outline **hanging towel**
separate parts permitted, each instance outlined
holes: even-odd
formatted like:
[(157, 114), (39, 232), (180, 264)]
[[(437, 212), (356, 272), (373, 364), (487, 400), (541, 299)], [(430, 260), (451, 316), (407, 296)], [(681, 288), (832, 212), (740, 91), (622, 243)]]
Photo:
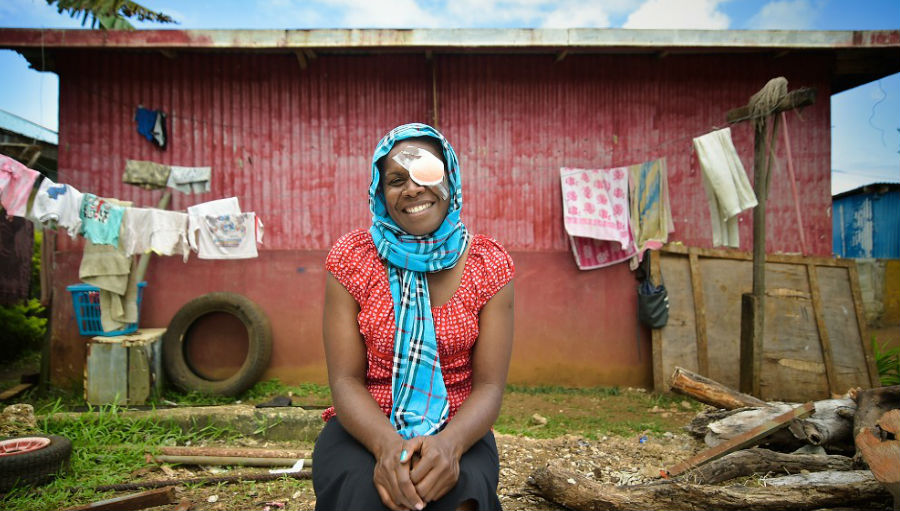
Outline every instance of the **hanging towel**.
[(168, 179), (167, 186), (185, 194), (210, 192), (210, 187), (211, 167), (193, 167), (171, 166), (171, 171)]
[(674, 224), (671, 212), (667, 180), (666, 161), (664, 158), (628, 167), (629, 175), (630, 218), (639, 260), (647, 249), (659, 249), (668, 239), (668, 234), (674, 231)]
[(171, 170), (171, 166), (148, 161), (126, 160), (126, 164), (122, 179), (124, 183), (136, 185), (149, 189), (158, 189), (167, 185)]
[(135, 120), (137, 124), (137, 131), (149, 141), (161, 148), (165, 149), (167, 142), (167, 137), (165, 121), (166, 117), (165, 113), (160, 110), (151, 110), (141, 107), (137, 107), (135, 115)]
[(569, 236), (570, 244), (572, 248), (577, 267), (581, 270), (591, 270), (605, 267), (620, 263), (633, 258), (636, 254), (636, 249), (633, 244), (623, 249), (617, 242), (613, 242), (606, 240), (598, 240), (590, 238)]
[(28, 217), (32, 222), (40, 223), (49, 228), (61, 227), (66, 229), (70, 237), (75, 238), (80, 230), (81, 224), (80, 211), (83, 198), (81, 192), (68, 184), (57, 184), (45, 176), (36, 193)]
[(15, 160), (7, 156), (0, 154), (0, 204), (6, 211), (7, 216), (25, 217), (27, 212), (27, 203), (35, 182), (40, 174)]
[(124, 210), (120, 202), (113, 199), (104, 199), (90, 193), (83, 193), (80, 215), (82, 223), (81, 232), (84, 237), (96, 244), (107, 244), (116, 247), (118, 243)]
[(563, 194), (564, 224), (570, 240), (577, 266), (583, 270), (597, 269), (624, 261), (634, 256), (636, 251), (629, 222), (627, 167), (606, 169), (584, 169), (560, 168), (560, 174)]
[(693, 144), (697, 153), (703, 176), (703, 183), (708, 197), (713, 238), (713, 246), (739, 247), (739, 234), (737, 216), (743, 210), (757, 206), (758, 203), (743, 166), (732, 141), (730, 128), (724, 128), (693, 139)]
[(628, 207), (628, 194), (627, 167), (604, 169), (579, 169), (562, 167), (560, 173), (562, 186), (565, 229), (570, 235), (604, 240), (617, 241), (624, 250), (630, 245), (630, 225)]

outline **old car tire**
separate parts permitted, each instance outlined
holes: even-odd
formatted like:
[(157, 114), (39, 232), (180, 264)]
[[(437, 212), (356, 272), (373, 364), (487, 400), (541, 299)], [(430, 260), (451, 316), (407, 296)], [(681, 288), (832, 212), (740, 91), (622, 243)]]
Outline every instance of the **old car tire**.
[[(250, 387), (257, 381), (269, 364), (272, 347), (271, 327), (268, 318), (258, 305), (240, 294), (225, 292), (214, 292), (195, 298), (183, 306), (173, 317), (163, 338), (163, 353), (164, 365), (170, 382), (179, 389), (186, 392), (195, 391), (207, 394), (227, 396), (236, 396)], [(193, 323), (201, 317), (214, 312), (221, 312), (233, 315), (241, 321), (247, 330), (249, 342), (247, 357), (237, 372), (224, 380), (209, 380), (196, 373), (187, 360), (185, 336)]]
[[(65, 467), (72, 453), (72, 442), (65, 437), (54, 435), (32, 435), (27, 437), (8, 438), (0, 441), (0, 492), (5, 492), (14, 488), (29, 485), (37, 485), (49, 483)], [(24, 449), (17, 449), (16, 445), (27, 445)], [(37, 446), (35, 444), (46, 444)]]

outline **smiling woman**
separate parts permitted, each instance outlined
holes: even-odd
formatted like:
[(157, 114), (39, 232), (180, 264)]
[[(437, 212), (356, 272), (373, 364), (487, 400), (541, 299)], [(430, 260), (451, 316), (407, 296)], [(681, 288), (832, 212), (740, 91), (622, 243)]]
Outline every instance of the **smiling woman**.
[(496, 491), (499, 475), (498, 455), (491, 428), (498, 415), (507, 374), (512, 342), (514, 265), (509, 255), (496, 241), (481, 235), (470, 235), (461, 219), (462, 195), (458, 160), (448, 141), (431, 126), (410, 123), (391, 130), (379, 143), (372, 158), (369, 204), (374, 222), (369, 230), (353, 230), (335, 243), (326, 260), (327, 276), (323, 331), (327, 365), (334, 406), (322, 414), (327, 423), (316, 442), (313, 458), (317, 509), (500, 509)]

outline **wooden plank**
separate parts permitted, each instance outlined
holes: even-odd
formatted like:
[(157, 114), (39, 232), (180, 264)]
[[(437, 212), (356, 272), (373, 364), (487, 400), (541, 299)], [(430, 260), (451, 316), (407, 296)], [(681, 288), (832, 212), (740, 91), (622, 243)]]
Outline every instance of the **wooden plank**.
[[(696, 253), (699, 257), (708, 258), (741, 260), (752, 261), (752, 253), (744, 251), (734, 250), (715, 249), (700, 247), (688, 247), (683, 245), (667, 244), (659, 251), (665, 253), (687, 255), (691, 252)], [(782, 254), (766, 254), (766, 262), (793, 264), (804, 264), (811, 262), (819, 266), (832, 266), (847, 267), (854, 261), (850, 259), (834, 258), (830, 258), (815, 256), (805, 256)]]
[(21, 383), (17, 385), (0, 393), (0, 401), (5, 401), (9, 399), (13, 398), (19, 395), (35, 385), (32, 383)]
[(814, 315), (819, 337), (820, 346), (824, 362), (829, 391), (832, 395), (841, 393), (837, 387), (836, 373), (832, 356), (833, 353), (830, 340), (823, 313), (818, 278), (816, 268), (814, 264), (808, 263), (807, 268), (811, 299)]
[(861, 311), (861, 304), (857, 307), (859, 296), (854, 297), (852, 279), (849, 269), (817, 267), (817, 273), (822, 301), (823, 317), (831, 343), (832, 355), (835, 371), (836, 388), (841, 393), (855, 387), (872, 388), (872, 375), (877, 369), (869, 365), (864, 348), (866, 342), (859, 318)]
[(761, 424), (754, 428), (723, 443), (702, 451), (688, 460), (660, 473), (665, 477), (673, 477), (695, 467), (722, 457), (730, 453), (756, 444), (777, 431), (786, 428), (792, 420), (808, 417), (816, 410), (813, 402), (808, 402)]
[[(760, 394), (755, 396), (764, 400), (781, 400), (801, 402), (826, 398), (831, 394), (825, 360), (819, 348), (819, 327), (813, 305), (807, 265), (811, 263), (816, 267), (821, 313), (831, 346), (831, 360), (836, 374), (834, 387), (841, 393), (854, 386), (870, 387), (868, 372), (859, 370), (866, 365), (858, 330), (856, 312), (851, 291), (848, 260), (831, 260), (825, 265), (818, 265), (819, 258), (790, 256), (772, 261), (766, 265), (767, 283), (765, 305), (767, 314), (760, 372)], [(703, 250), (696, 250), (705, 310), (709, 377), (735, 389), (740, 389), (739, 372), (740, 344), (741, 293), (750, 292), (752, 263), (747, 257), (706, 257)], [(655, 374), (662, 366), (662, 380), (655, 376), (654, 387), (657, 391), (667, 391), (675, 365), (699, 373), (690, 255), (691, 248), (660, 251), (660, 264), (670, 295), (670, 322), (658, 335), (653, 352)]]
[(175, 496), (175, 490), (174, 486), (169, 486), (164, 488), (155, 489), (91, 503), (91, 504), (67, 508), (63, 511), (136, 511), (154, 507), (166, 505), (174, 502)]
[[(667, 387), (665, 381), (665, 370), (663, 366), (663, 355), (662, 334), (661, 329), (651, 329), (652, 354), (654, 389), (657, 392), (665, 392)], [(661, 262), (660, 264), (661, 255), (655, 256), (648, 252), (647, 256), (651, 258), (650, 262), (651, 270), (651, 278), (654, 282), (658, 282), (661, 274)]]
[[(814, 88), (798, 88), (790, 92), (780, 100), (775, 110), (772, 114), (812, 105), (815, 102), (817, 90)], [(730, 124), (751, 120), (749, 104), (729, 110), (726, 114), (726, 121)]]
[(694, 303), (695, 319), (695, 327), (697, 339), (697, 359), (700, 374), (709, 376), (709, 362), (708, 347), (706, 325), (706, 308), (704, 302), (702, 279), (698, 259), (698, 255), (693, 251), (689, 251), (689, 264)]
[(858, 270), (854, 261), (849, 267), (850, 286), (857, 322), (862, 350), (864, 355), (867, 367), (870, 385), (873, 389), (881, 386), (877, 367), (870, 343), (863, 307), (859, 282)]

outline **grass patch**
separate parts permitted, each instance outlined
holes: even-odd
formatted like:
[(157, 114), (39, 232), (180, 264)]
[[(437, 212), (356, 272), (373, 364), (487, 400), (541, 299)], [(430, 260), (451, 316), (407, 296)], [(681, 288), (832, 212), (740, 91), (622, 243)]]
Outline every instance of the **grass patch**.
[[(107, 406), (96, 409), (96, 413), (85, 413), (74, 419), (55, 420), (50, 414), (44, 416), (39, 422), (40, 429), (47, 434), (60, 435), (72, 441), (73, 449), (69, 467), (61, 476), (48, 485), (37, 488), (15, 488), (0, 499), (0, 510), (46, 510), (57, 509), (108, 498), (113, 492), (98, 493), (92, 489), (101, 485), (129, 482), (131, 473), (147, 465), (143, 454), (154, 451), (157, 446), (234, 439), (238, 435), (232, 430), (210, 426), (193, 428), (188, 432), (184, 432), (175, 424), (158, 422), (151, 418), (135, 419), (122, 417), (117, 406)], [(45, 411), (52, 413), (63, 409), (60, 401)]]

